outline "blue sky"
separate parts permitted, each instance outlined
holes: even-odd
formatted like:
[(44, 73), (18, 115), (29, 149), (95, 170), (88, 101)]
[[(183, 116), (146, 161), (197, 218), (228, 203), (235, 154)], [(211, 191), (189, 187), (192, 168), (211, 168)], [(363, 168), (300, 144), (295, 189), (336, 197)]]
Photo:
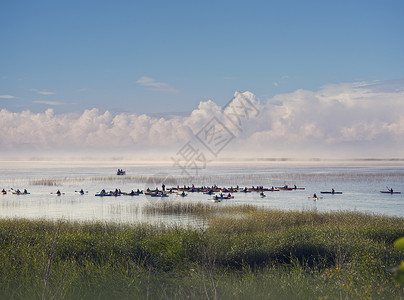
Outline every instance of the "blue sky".
[(250, 91), (263, 100), (278, 94), (303, 89), (316, 90), (325, 84), (347, 82), (400, 79), (404, 72), (403, 1), (0, 1), (0, 107), (16, 112), (28, 109), (39, 113), (50, 107), (59, 113), (84, 111), (95, 107), (113, 112), (147, 113), (192, 111), (202, 101), (210, 99), (221, 105), (230, 100), (235, 91)]

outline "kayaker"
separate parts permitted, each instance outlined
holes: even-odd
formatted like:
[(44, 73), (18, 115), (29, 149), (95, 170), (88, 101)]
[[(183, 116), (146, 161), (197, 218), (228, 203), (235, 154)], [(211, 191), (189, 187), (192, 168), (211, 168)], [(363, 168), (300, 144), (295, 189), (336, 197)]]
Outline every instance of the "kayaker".
[(56, 194), (59, 196), (60, 194), (61, 196), (61, 194), (60, 190), (57, 190)]
[(335, 192), (334, 188), (332, 188), (332, 194), (336, 193)]
[(184, 190), (181, 194), (181, 196), (185, 196), (185, 192)]
[(28, 194), (27, 190), (25, 188), (24, 190), (24, 194)]
[(390, 192), (393, 193), (393, 189), (391, 187)]
[(315, 199), (317, 199), (317, 196), (315, 192), (313, 195), (314, 200)]

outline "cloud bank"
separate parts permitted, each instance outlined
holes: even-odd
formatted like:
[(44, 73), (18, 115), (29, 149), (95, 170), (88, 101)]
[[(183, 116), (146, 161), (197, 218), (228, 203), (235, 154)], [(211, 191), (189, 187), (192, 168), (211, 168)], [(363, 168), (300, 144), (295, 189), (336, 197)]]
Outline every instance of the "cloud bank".
[[(146, 115), (123, 113), (114, 115), (107, 111), (101, 112), (95, 108), (79, 114), (55, 114), (53, 110), (49, 109), (42, 113), (33, 113), (29, 111), (15, 113), (2, 109), (0, 113), (0, 153), (24, 151), (104, 151), (112, 153), (126, 152), (135, 154), (140, 151), (161, 152), (169, 158), (177, 152), (184, 144), (193, 139), (213, 118), (231, 131), (233, 135), (232, 142), (221, 151), (220, 156), (260, 157), (335, 158), (365, 158), (369, 157), (388, 158), (393, 157), (402, 158), (404, 146), (404, 81), (390, 81), (386, 82), (363, 82), (326, 85), (317, 91), (300, 90), (287, 94), (280, 94), (265, 101), (259, 100), (250, 92), (236, 93), (232, 102), (224, 109), (211, 100), (201, 102), (198, 107), (188, 115), (163, 118), (157, 118)], [(241, 99), (253, 105), (254, 110), (241, 110), (246, 114), (239, 117), (239, 125), (227, 117), (235, 109), (240, 109)]]

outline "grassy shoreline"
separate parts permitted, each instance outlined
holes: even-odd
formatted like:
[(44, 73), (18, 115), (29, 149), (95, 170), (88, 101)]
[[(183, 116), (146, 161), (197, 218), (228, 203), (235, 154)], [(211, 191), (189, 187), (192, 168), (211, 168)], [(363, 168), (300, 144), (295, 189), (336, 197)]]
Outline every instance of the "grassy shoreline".
[[(397, 299), (404, 298), (404, 288), (394, 282), (389, 270), (403, 260), (403, 254), (393, 248), (394, 240), (404, 235), (404, 218), (377, 216), (353, 212), (320, 213), (311, 211), (290, 211), (264, 210), (246, 206), (239, 206), (212, 213), (208, 207), (197, 206), (196, 211), (207, 219), (207, 225), (199, 228), (192, 227), (140, 224), (130, 225), (96, 222), (78, 222), (13, 219), (0, 219), (0, 298), (15, 299), (116, 299), (220, 299), (271, 299)], [(178, 207), (172, 210), (178, 214)]]

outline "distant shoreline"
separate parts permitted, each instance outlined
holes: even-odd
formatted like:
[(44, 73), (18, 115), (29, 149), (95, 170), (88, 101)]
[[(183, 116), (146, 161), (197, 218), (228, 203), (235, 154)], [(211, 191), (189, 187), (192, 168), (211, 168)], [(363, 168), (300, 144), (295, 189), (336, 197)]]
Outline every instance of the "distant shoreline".
[[(39, 162), (48, 163), (57, 162), (77, 162), (96, 163), (100, 162), (114, 164), (124, 162), (128, 163), (151, 164), (171, 164), (174, 162), (168, 157), (158, 157), (154, 158), (148, 157), (119, 156), (115, 157), (113, 156), (109, 157), (105, 156), (91, 156), (93, 157), (81, 156), (76, 157), (67, 155), (65, 156), (43, 157), (39, 156), (23, 157), (0, 157), (0, 162), (28, 162), (32, 163)], [(216, 164), (260, 162), (262, 163), (269, 162), (321, 163), (347, 163), (351, 162), (362, 163), (370, 163), (389, 162), (404, 163), (404, 158), (398, 158), (394, 157), (390, 158), (374, 158), (370, 157), (366, 158), (310, 158), (278, 157), (256, 157), (252, 158), (242, 157), (237, 158), (235, 157), (226, 157), (208, 161), (209, 163)]]

